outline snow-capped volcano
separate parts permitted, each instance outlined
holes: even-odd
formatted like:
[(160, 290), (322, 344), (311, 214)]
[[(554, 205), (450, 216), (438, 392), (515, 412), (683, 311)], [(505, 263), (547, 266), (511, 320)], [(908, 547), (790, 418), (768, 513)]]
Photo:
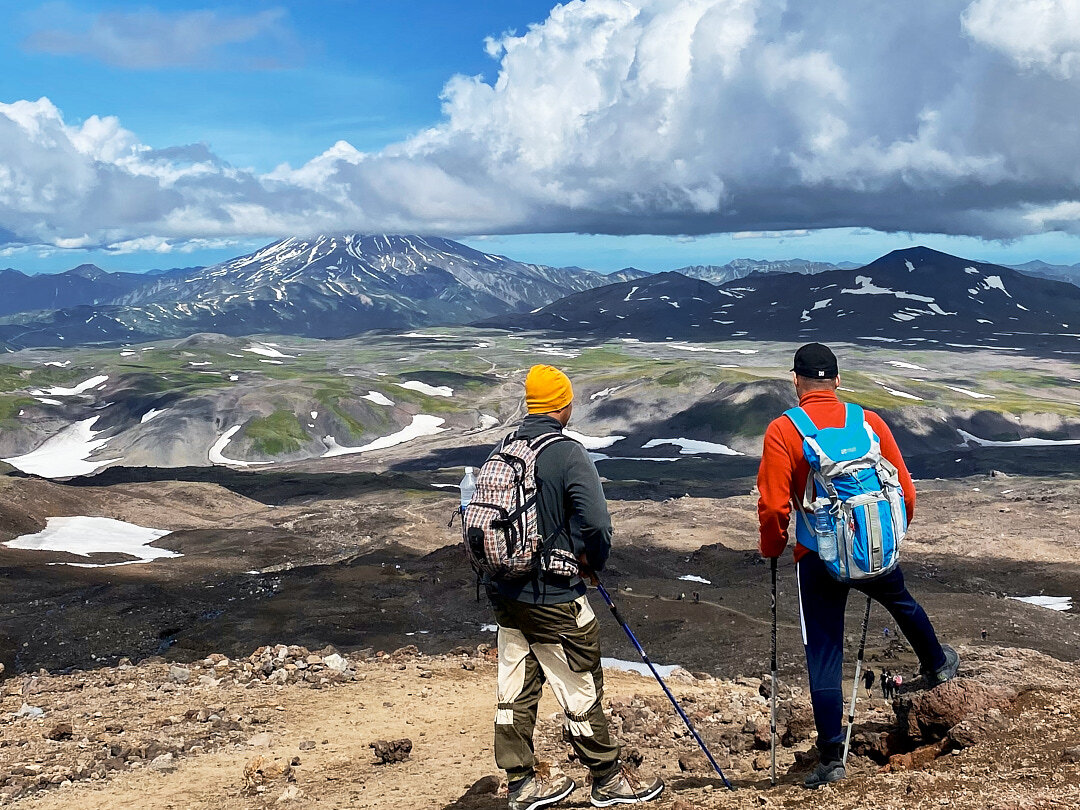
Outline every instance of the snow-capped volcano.
[(341, 337), (372, 329), (461, 323), (538, 308), (566, 295), (628, 278), (628, 273), (610, 277), (585, 270), (532, 265), (481, 252), (447, 239), (404, 235), (330, 234), (279, 240), (252, 253), (219, 264), (182, 273), (147, 278), (147, 283), (105, 305), (81, 307), (14, 319), (19, 323), (0, 325), (0, 335), (16, 345), (70, 345), (74, 342), (147, 339), (159, 336), (178, 336), (206, 331), (237, 335), (269, 332), (327, 338)]

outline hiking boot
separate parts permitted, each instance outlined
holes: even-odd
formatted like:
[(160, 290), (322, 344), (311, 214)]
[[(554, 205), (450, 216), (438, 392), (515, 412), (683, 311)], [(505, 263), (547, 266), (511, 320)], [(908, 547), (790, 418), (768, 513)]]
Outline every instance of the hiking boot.
[(628, 804), (649, 802), (659, 797), (664, 789), (664, 782), (658, 777), (644, 778), (637, 773), (635, 769), (624, 765), (605, 781), (593, 784), (590, 799), (591, 805), (595, 807), (605, 807), (621, 804)]
[(569, 796), (577, 787), (576, 781), (563, 774), (553, 774), (546, 778), (535, 774), (509, 793), (508, 810), (537, 810), (555, 804)]
[(832, 760), (834, 761), (820, 762), (804, 781), (804, 786), (809, 789), (814, 789), (837, 781), (846, 778), (846, 770), (842, 760)]
[(925, 675), (929, 689), (948, 681), (956, 677), (960, 662), (959, 654), (949, 645), (943, 643), (942, 647), (946, 661), (944, 665), (933, 672)]

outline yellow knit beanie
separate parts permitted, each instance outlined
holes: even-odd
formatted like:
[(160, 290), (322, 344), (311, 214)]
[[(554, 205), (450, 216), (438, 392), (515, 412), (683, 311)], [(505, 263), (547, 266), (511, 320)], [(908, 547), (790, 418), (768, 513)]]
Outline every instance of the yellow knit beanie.
[(570, 380), (561, 370), (549, 365), (534, 365), (530, 370), (525, 381), (525, 392), (527, 409), (530, 414), (543, 414), (561, 410), (573, 400), (573, 392)]

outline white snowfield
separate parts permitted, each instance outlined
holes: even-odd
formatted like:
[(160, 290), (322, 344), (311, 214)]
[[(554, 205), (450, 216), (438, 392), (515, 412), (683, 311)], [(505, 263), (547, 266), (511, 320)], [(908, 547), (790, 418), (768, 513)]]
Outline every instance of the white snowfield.
[(856, 288), (845, 288), (841, 290), (841, 294), (864, 295), (891, 295), (897, 298), (919, 301), (925, 303), (935, 303), (935, 298), (923, 296), (902, 291), (897, 291), (875, 285), (870, 277), (860, 275), (855, 277)]
[(96, 416), (68, 426), (49, 438), (35, 450), (21, 456), (5, 458), (5, 461), (23, 472), (49, 478), (67, 477), (91, 474), (99, 468), (119, 459), (96, 459), (91, 461), (87, 458), (97, 449), (106, 445), (109, 439), (96, 439), (92, 427), (100, 417)]
[(493, 415), (481, 414), (479, 420), (479, 430), (487, 430), (495, 427), (499, 425), (499, 419)]
[(705, 584), (712, 584), (710, 580), (701, 577), (696, 575), (683, 575), (677, 578), (682, 581), (695, 582)]
[(568, 437), (580, 443), (588, 450), (597, 450), (607, 448), (619, 441), (623, 440), (626, 436), (614, 435), (599, 437), (591, 436), (568, 429), (564, 429), (563, 434)]
[(233, 436), (241, 429), (242, 425), (235, 425), (227, 430), (214, 444), (210, 449), (208, 453), (208, 457), (211, 463), (232, 466), (243, 467), (268, 464), (271, 462), (251, 462), (229, 458), (223, 455), (224, 448), (230, 443)]
[(253, 342), (250, 346), (246, 347), (244, 351), (272, 358), (291, 358), (295, 356), (285, 354), (268, 344)]
[(434, 386), (418, 381), (411, 380), (404, 383), (397, 383), (398, 387), (419, 392), (430, 396), (453, 397), (453, 388), (446, 386)]
[(1043, 596), (1014, 597), (1006, 597), (1010, 599), (1062, 612), (1072, 610), (1072, 597), (1067, 597)]
[(595, 401), (595, 400), (607, 397), (620, 390), (621, 386), (609, 387), (592, 394), (590, 397), (590, 401)]
[[(636, 661), (638, 662), (603, 657), (600, 662), (604, 668), (636, 673), (643, 676), (652, 677), (652, 673), (643, 661)], [(682, 668), (678, 665), (663, 665), (654, 663), (653, 665), (661, 677), (668, 677), (677, 670)]]
[(109, 379), (108, 375), (97, 375), (71, 388), (63, 387), (59, 386), (43, 390), (37, 389), (30, 391), (31, 395), (40, 396), (44, 395), (59, 396), (72, 396), (82, 394), (101, 385)]
[(143, 415), (140, 420), (140, 423), (144, 424), (150, 421), (164, 413), (170, 409), (154, 409), (152, 408)]
[(927, 371), (928, 369), (918, 365), (902, 361), (894, 360), (890, 360), (886, 363), (897, 368), (920, 371)]
[(892, 388), (879, 383), (883, 389), (885, 391), (891, 395), (898, 397), (916, 401), (922, 401), (922, 398), (913, 394), (895, 389)]
[(351, 454), (363, 453), (387, 448), (401, 444), (423, 436), (434, 435), (449, 429), (440, 426), (446, 421), (442, 418), (428, 415), (419, 414), (413, 416), (411, 424), (396, 433), (375, 440), (367, 444), (356, 447), (346, 447), (339, 445), (334, 437), (329, 435), (325, 436), (323, 440), (328, 448), (322, 457), (332, 457)]
[(1017, 447), (1066, 445), (1080, 445), (1080, 440), (1055, 440), (1032, 437), (1023, 438), (1016, 440), (1002, 441), (983, 439), (958, 428), (958, 434), (964, 439), (964, 443), (973, 443), (981, 446), (996, 447)]
[(144, 527), (118, 520), (100, 517), (75, 516), (71, 517), (50, 517), (44, 530), (38, 533), (21, 536), (5, 544), (8, 548), (71, 553), (85, 558), (96, 553), (111, 553), (128, 555), (136, 559), (117, 563), (64, 563), (78, 567), (108, 567), (146, 562), (158, 559), (182, 557), (178, 552), (153, 547), (149, 544), (171, 533), (170, 531)]
[(395, 404), (392, 401), (384, 395), (376, 391), (369, 391), (367, 395), (363, 395), (359, 398), (373, 402), (375, 404), (386, 406), (391, 406)]
[(682, 438), (658, 438), (649, 441), (643, 445), (643, 449), (649, 449), (663, 445), (675, 445), (681, 447), (680, 454), (685, 455), (700, 453), (728, 455), (744, 455), (723, 444)]
[(670, 343), (654, 343), (645, 345), (660, 346), (664, 346), (680, 350), (692, 352), (724, 353), (746, 355), (751, 355), (759, 352), (755, 349), (724, 349), (706, 346), (700, 346), (679, 342), (674, 342)]
[(976, 399), (991, 399), (996, 398), (992, 395), (991, 395), (973, 391), (965, 388), (946, 385), (945, 387), (955, 392), (963, 394)]

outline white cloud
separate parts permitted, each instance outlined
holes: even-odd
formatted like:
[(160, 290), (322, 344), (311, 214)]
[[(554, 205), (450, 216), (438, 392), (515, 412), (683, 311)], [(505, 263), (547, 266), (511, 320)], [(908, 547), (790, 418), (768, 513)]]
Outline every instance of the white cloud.
[[(206, 66), (222, 59), (234, 60), (237, 46), (268, 40), (280, 58), (282, 49), (291, 52), (289, 35), (281, 25), (284, 10), (268, 9), (249, 15), (230, 15), (211, 10), (166, 12), (145, 8), (130, 12), (82, 13), (62, 2), (48, 4), (30, 17), (37, 20), (39, 27), (22, 44), (26, 49), (57, 55), (85, 56), (119, 67), (133, 69), (153, 69), (184, 66)], [(275, 60), (253, 58), (245, 52), (247, 66), (272, 65)], [(231, 53), (223, 50), (227, 45)]]
[(1066, 79), (1080, 75), (1080, 0), (976, 0), (964, 12), (962, 18), (963, 28), (971, 37), (1002, 52), (1024, 68), (1041, 69)]
[(1073, 77), (1080, 26), (1071, 24), (1080, 0), (919, 0), (871, 7), (861, 0), (786, 5), (757, 0), (576, 0), (555, 7), (543, 23), (489, 40), (485, 48), (499, 62), (496, 78), (453, 76), (443, 90), (443, 119), (436, 125), (377, 153), (362, 153), (343, 140), (296, 169), (284, 164), (265, 176), (230, 166), (201, 144), (151, 150), (113, 118), (95, 118), (70, 126), (48, 99), (0, 104), (0, 229), (10, 243), (75, 244), (181, 250), (187, 240), (265, 237), (333, 230), (447, 233), (581, 232), (686, 234), (790, 232), (841, 226), (1005, 238), (1051, 230), (1080, 233), (1075, 199), (1080, 179), (1080, 83)]

